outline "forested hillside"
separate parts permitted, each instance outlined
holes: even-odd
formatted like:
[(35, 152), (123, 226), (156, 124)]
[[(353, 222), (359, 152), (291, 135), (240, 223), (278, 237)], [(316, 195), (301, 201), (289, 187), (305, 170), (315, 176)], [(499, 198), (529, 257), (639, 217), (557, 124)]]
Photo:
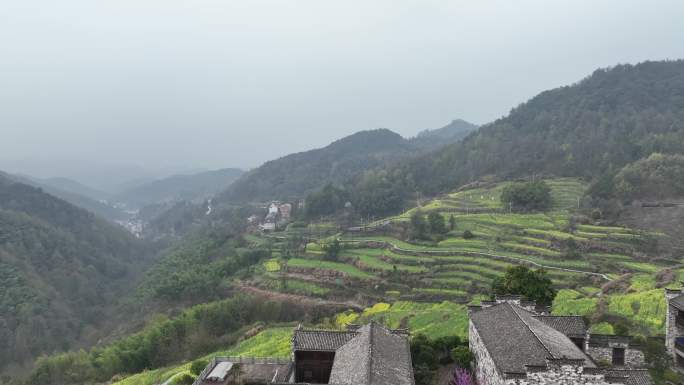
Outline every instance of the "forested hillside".
[(327, 184), (345, 182), (365, 171), (392, 163), (460, 139), (470, 126), (468, 122), (458, 121), (458, 127), (446, 127), (436, 130), (428, 130), (416, 138), (409, 140), (387, 129), (379, 129), (359, 132), (336, 141), (323, 148), (289, 155), (270, 161), (246, 174), (232, 185), (221, 195), (220, 200), (236, 202), (294, 198), (299, 198)]
[[(124, 211), (104, 202), (99, 200), (106, 195), (95, 191), (68, 179), (60, 178), (40, 179), (17, 175), (11, 175), (0, 172), (5, 179), (42, 189), (44, 192), (68, 202), (75, 206), (82, 208), (110, 221), (124, 220), (129, 217)], [(100, 196), (99, 199), (94, 197)]]
[(164, 202), (189, 201), (194, 201), (208, 198), (225, 189), (238, 178), (242, 175), (243, 171), (239, 169), (231, 168), (203, 172), (195, 174), (181, 175), (175, 175), (147, 183), (134, 187), (116, 195), (115, 200), (124, 202), (134, 207), (141, 207), (147, 205)]
[(94, 343), (110, 326), (111, 310), (124, 289), (134, 281), (138, 271), (146, 264), (151, 250), (124, 230), (97, 217), (93, 214), (43, 192), (39, 189), (0, 177), (0, 360), (2, 369), (12, 371), (12, 367), (29, 362), (40, 354), (75, 347), (83, 343)]
[(576, 84), (544, 92), (511, 111), (508, 116), (484, 127), (460, 144), (454, 145), (411, 164), (408, 169), (432, 170), (430, 174), (414, 172), (416, 186), (426, 192), (457, 186), (475, 178), (489, 174), (505, 177), (527, 175), (533, 172), (594, 178), (606, 172), (616, 171), (624, 165), (649, 156), (652, 152), (679, 153), (684, 152), (684, 61), (648, 62), (636, 65), (621, 65), (596, 71), (589, 77)]
[(477, 130), (478, 126), (476, 125), (461, 119), (456, 119), (447, 125), (438, 129), (426, 130), (421, 131), (417, 136), (411, 139), (413, 144), (429, 149), (435, 149), (447, 144), (456, 142), (464, 138), (473, 131)]
[[(543, 92), (525, 103), (513, 109), (508, 116), (486, 125), (463, 140), (433, 152), (387, 167), (380, 175), (383, 180), (382, 186), (374, 193), (378, 199), (384, 194), (402, 193), (404, 201), (417, 193), (432, 195), (452, 189), (486, 176), (502, 179), (540, 174), (581, 177), (596, 181), (604, 177), (611, 179), (624, 166), (657, 152), (667, 154), (684, 153), (684, 60), (677, 61), (647, 62), (635, 65), (621, 65), (596, 71), (590, 76), (575, 84)], [(357, 190), (363, 181), (349, 189)]]

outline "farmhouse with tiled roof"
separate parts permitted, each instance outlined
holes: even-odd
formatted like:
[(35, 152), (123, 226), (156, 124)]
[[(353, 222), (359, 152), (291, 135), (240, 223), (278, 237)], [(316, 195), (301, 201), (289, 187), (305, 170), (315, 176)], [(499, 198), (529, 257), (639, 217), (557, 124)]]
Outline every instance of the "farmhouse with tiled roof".
[[(643, 357), (629, 337), (596, 336), (588, 334), (586, 326), (581, 317), (561, 317), (538, 314), (530, 310), (536, 307), (517, 298), (483, 304), (479, 307), (471, 307), (469, 330), (469, 345), (475, 357), (475, 375), (481, 385), (539, 385), (556, 384), (579, 385), (598, 385), (617, 384), (632, 385), (653, 384), (644, 366)], [(607, 370), (597, 367), (598, 360), (615, 366)]]
[(292, 360), (219, 357), (213, 360), (199, 376), (193, 385), (265, 384), (280, 385), (291, 384), (377, 385), (415, 385), (414, 379), (407, 330), (392, 330), (373, 322), (363, 326), (351, 326), (347, 331), (295, 329), (292, 341)]

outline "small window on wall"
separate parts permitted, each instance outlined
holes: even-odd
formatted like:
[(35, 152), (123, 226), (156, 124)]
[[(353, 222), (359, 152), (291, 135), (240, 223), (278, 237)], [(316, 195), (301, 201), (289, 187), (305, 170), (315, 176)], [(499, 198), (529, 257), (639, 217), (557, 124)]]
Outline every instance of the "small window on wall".
[(625, 349), (623, 348), (613, 348), (612, 359), (612, 364), (615, 366), (624, 366), (625, 362)]

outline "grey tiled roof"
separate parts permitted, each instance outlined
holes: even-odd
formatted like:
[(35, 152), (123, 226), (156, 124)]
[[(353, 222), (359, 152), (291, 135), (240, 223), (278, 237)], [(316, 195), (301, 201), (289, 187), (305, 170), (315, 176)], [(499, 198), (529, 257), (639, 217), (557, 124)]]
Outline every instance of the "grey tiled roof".
[(295, 330), (292, 340), (293, 350), (328, 351), (335, 351), (358, 334), (358, 332), (350, 331), (336, 331), (314, 330)]
[(583, 337), (586, 335), (587, 329), (585, 322), (581, 316), (535, 316), (535, 318), (557, 330), (569, 337)]
[(684, 310), (684, 294), (682, 294), (670, 300), (670, 304), (672, 305), (679, 310)]
[(356, 336), (337, 350), (330, 377), (329, 384), (378, 385), (415, 385), (408, 339), (406, 335), (398, 334), (378, 324), (373, 322), (360, 328)]
[(472, 313), (471, 319), (497, 368), (502, 373), (526, 373), (525, 365), (542, 367), (547, 365), (547, 358), (557, 359), (562, 358), (580, 360), (584, 361), (584, 367), (595, 367), (592, 361), (564, 334), (541, 321), (535, 318), (533, 314), (515, 305), (508, 303), (504, 303)]
[(591, 347), (609, 347), (613, 343), (621, 343), (626, 344), (633, 348), (637, 347), (641, 344), (632, 337), (630, 336), (604, 335), (602, 334), (590, 334), (588, 344)]
[(623, 385), (653, 385), (654, 383), (647, 369), (631, 369), (621, 370), (611, 369), (606, 372), (606, 376), (623, 377), (627, 377)]

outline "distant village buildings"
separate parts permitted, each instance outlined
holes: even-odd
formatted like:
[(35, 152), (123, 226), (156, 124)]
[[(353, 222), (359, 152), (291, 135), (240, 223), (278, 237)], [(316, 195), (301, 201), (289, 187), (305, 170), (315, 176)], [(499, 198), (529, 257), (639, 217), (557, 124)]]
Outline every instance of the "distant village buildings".
[(257, 226), (260, 231), (275, 231), (279, 225), (286, 223), (291, 220), (292, 212), (292, 204), (288, 203), (272, 202), (267, 207), (267, 214), (260, 222), (256, 216), (251, 216), (247, 219), (251, 226), (258, 221), (258, 225)]

